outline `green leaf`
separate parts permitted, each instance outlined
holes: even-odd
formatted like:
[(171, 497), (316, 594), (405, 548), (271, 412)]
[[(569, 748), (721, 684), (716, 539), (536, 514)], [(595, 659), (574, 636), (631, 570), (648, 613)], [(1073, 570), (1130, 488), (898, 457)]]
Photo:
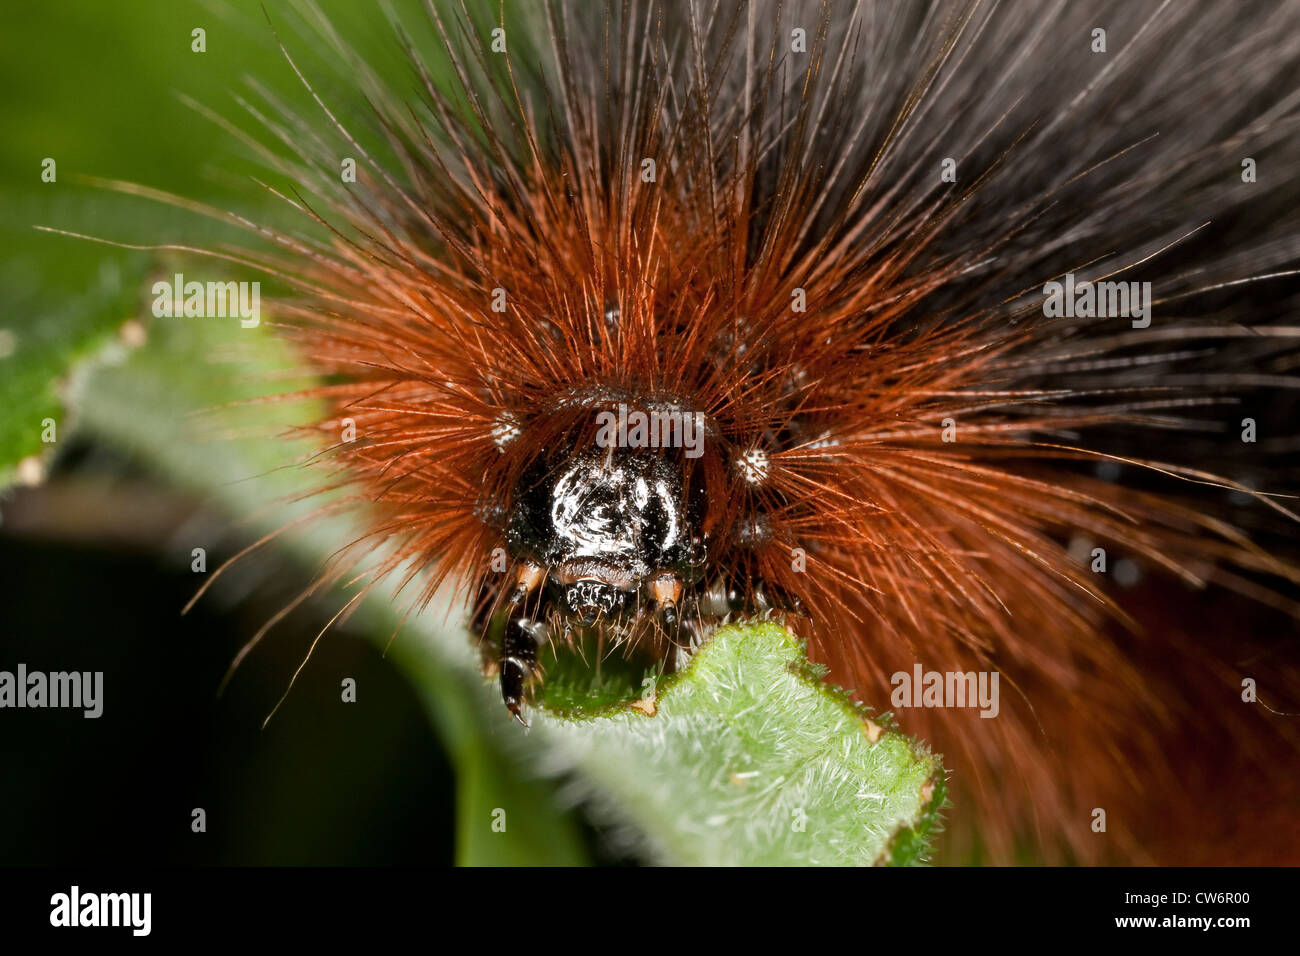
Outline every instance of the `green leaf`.
[(653, 857), (672, 864), (848, 865), (919, 862), (943, 799), (941, 763), (925, 747), (868, 719), (843, 693), (823, 682), (807, 661), (799, 642), (783, 627), (772, 622), (722, 628), (706, 643), (682, 672), (661, 682), (654, 698), (616, 708), (605, 707), (598, 718), (541, 712), (532, 724), (589, 781), (606, 809), (636, 825)]

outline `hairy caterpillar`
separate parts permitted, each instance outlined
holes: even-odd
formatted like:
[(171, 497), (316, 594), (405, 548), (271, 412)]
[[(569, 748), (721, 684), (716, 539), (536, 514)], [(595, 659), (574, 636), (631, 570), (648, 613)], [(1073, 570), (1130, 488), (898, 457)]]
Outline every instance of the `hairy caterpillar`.
[[(277, 166), (303, 193), (304, 232), (234, 254), (294, 283), (301, 295), (279, 304), (278, 321), (328, 383), (311, 393), (332, 409), (319, 423), (337, 485), (377, 507), (374, 528), (352, 549), (393, 546), (376, 574), (404, 574), (417, 608), (447, 579), (461, 582), (508, 709), (522, 718), (540, 650), (586, 634), (671, 665), (726, 615), (781, 611), (840, 682), (882, 708), (900, 671), (999, 672), (1008, 691), (996, 720), (962, 709), (900, 710), (902, 726), (931, 740), (954, 768), (959, 820), (972, 803), (983, 852), (1007, 861), (1028, 841), (1073, 858), (1186, 859), (1187, 849), (1162, 846), (1158, 823), (1206, 808), (1218, 770), (1178, 758), (1212, 738), (1236, 741), (1230, 758), (1275, 800), (1300, 729), (1238, 702), (1250, 633), (1215, 646), (1096, 567), (1096, 550), (1122, 556), (1155, 580), (1243, 595), (1295, 615), (1298, 571), (1260, 526), (1254, 542), (1222, 514), (1227, 491), (1247, 496), (1280, 524), (1296, 518), (1281, 499), (1286, 433), (1273, 446), (1239, 441), (1243, 418), (1286, 425), (1277, 394), (1294, 384), (1297, 220), (1295, 68), (1300, 10), (1295, 5), (896, 3), (534, 3), (502, 9), (428, 9), (456, 77), (449, 93), (410, 48), (421, 93), (395, 91), (356, 59), (345, 70), (376, 110), (368, 130), (342, 124), (306, 75), (321, 112), (270, 121), (296, 157)], [(1269, 659), (1276, 692), (1297, 685), (1294, 653)], [(1095, 807), (1112, 808), (1106, 843), (1088, 826)], [(355, 183), (337, 177), (341, 156), (355, 157)], [(328, 574), (346, 576), (349, 551)]]

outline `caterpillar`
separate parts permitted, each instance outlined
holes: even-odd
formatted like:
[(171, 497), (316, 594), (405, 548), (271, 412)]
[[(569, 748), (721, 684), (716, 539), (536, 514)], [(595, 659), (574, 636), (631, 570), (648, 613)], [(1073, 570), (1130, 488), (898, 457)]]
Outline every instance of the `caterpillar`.
[[(264, 118), (285, 149), (266, 158), (291, 183), (303, 227), (230, 252), (296, 287), (275, 309), (278, 327), (325, 382), (308, 395), (329, 410), (305, 426), (319, 436), (331, 486), (369, 504), (372, 526), (342, 554), (388, 547), (371, 579), (399, 575), (416, 610), (449, 580), (465, 594), (467, 620), (510, 714), (524, 722), (545, 661), (584, 640), (675, 668), (729, 616), (781, 615), (837, 681), (883, 709), (901, 672), (998, 672), (1008, 689), (996, 720), (962, 709), (895, 709), (902, 728), (930, 740), (953, 771), (952, 857), (1012, 861), (1033, 845), (1047, 859), (1197, 862), (1232, 845), (1233, 798), (1291, 805), (1297, 724), (1240, 702), (1243, 659), (1266, 660), (1271, 694), (1300, 686), (1292, 642), (1271, 646), (1249, 621), (1292, 621), (1300, 573), (1289, 555), (1292, 434), (1297, 276), (1297, 8), (1296, 4), (835, 2), (648, 0), (587, 4), (426, 5), (446, 76), (434, 78), (429, 52), (401, 32), (416, 91), (395, 88), (319, 21), (318, 40), (373, 114), (346, 124), (287, 44), (283, 52), (319, 109)], [(1206, 593), (1243, 623), (1206, 641), (1178, 608)], [(1298, 843), (1275, 834), (1258, 858), (1294, 860)], [(1110, 840), (1099, 841), (1089, 823), (1092, 808), (1112, 807)], [(339, 157), (353, 157), (356, 181), (339, 181)], [(1246, 443), (1247, 420), (1272, 438)]]

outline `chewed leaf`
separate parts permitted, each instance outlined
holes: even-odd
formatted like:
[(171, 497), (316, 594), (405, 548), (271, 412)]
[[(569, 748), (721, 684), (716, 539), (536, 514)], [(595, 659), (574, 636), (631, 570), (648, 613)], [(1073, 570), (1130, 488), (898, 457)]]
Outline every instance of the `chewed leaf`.
[(681, 673), (666, 679), (637, 704), (616, 709), (604, 708), (598, 718), (534, 711), (533, 725), (598, 791), (607, 809), (644, 833), (650, 854), (672, 864), (844, 865), (919, 862), (944, 797), (941, 761), (921, 744), (868, 720), (846, 697), (811, 673), (799, 643), (781, 625), (764, 623), (722, 628)]

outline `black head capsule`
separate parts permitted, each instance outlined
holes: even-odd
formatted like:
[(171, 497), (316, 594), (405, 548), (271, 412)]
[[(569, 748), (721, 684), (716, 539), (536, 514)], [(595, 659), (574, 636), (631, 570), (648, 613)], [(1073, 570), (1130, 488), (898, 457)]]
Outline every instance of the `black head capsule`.
[[(515, 555), (535, 562), (570, 580), (605, 584), (616, 591), (636, 590), (647, 578), (663, 570), (684, 571), (690, 566), (699, 517), (699, 502), (686, 501), (682, 465), (665, 453), (652, 450), (589, 449), (552, 466), (541, 461), (526, 472), (515, 491), (507, 525), (507, 542)], [(578, 606), (612, 599), (607, 589), (590, 588), (575, 595)]]
[[(529, 608), (524, 621), (509, 620), (508, 651), (500, 660), (505, 701), (516, 716), (522, 690), (521, 664), (530, 659), (519, 647), (529, 637), (546, 639), (548, 620), (568, 632), (574, 628), (599, 628), (622, 634), (644, 622), (675, 643), (694, 593), (702, 551), (699, 529), (704, 504), (702, 487), (688, 490), (683, 459), (677, 449), (635, 449), (588, 447), (557, 458), (541, 458), (525, 471), (511, 496), (506, 529), (507, 548), (520, 571), (509, 589), (509, 608)], [(524, 600), (523, 595), (536, 593), (537, 599)]]

